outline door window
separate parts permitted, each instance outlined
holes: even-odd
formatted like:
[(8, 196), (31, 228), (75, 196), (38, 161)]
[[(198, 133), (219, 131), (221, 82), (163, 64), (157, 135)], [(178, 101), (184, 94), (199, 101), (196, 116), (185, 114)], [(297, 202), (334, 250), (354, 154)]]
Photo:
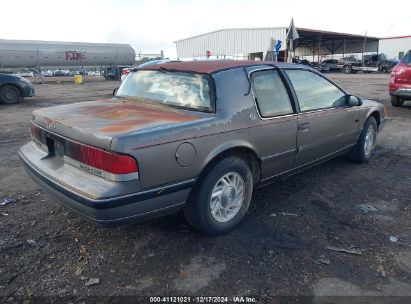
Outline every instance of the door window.
[(313, 110), (343, 106), (346, 104), (346, 95), (336, 86), (324, 78), (312, 72), (305, 70), (285, 70), (292, 84), (298, 99), (301, 111), (309, 111)]
[(282, 80), (277, 71), (273, 70), (267, 71), (253, 72), (251, 79), (253, 85), (255, 98), (261, 117), (270, 117), (289, 114), (293, 114), (293, 110), (288, 93)]

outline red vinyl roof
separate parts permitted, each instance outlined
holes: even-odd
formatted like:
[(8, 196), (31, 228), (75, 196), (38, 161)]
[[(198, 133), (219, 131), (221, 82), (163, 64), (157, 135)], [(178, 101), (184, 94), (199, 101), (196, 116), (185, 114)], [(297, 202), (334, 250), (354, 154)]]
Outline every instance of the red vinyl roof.
[(230, 69), (239, 67), (261, 65), (273, 65), (273, 62), (263, 61), (254, 61), (232, 60), (206, 60), (202, 61), (196, 61), (176, 62), (172, 62), (153, 65), (147, 66), (140, 69), (147, 70), (158, 70), (162, 68), (169, 70), (186, 71), (194, 72), (199, 73), (211, 74), (223, 70)]

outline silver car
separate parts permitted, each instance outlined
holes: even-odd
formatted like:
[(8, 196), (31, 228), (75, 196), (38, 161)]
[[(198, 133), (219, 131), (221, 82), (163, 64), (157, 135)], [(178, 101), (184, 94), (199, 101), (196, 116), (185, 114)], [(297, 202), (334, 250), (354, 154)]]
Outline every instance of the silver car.
[(236, 226), (246, 214), (256, 185), (264, 185), (342, 154), (357, 162), (367, 162), (371, 157), (378, 131), (382, 129), (385, 119), (384, 106), (378, 102), (352, 96), (322, 74), (306, 66), (279, 63), (229, 60), (231, 61), (200, 61), (167, 63), (145, 67), (131, 73), (120, 86), (114, 98), (42, 109), (32, 112), (32, 140), (21, 148), (19, 154), (30, 176), (64, 206), (95, 222), (109, 224), (140, 220), (177, 212), (182, 209), (189, 223), (195, 228), (209, 235), (225, 233)]

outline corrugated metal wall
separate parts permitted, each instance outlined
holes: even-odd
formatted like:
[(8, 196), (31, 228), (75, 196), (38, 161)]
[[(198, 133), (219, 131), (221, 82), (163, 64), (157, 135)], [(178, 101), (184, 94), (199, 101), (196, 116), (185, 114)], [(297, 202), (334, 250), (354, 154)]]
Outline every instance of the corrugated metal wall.
[(400, 52), (407, 53), (407, 51), (411, 50), (411, 35), (410, 37), (398, 38), (380, 39), (379, 48), (379, 53), (383, 53), (387, 55), (388, 58), (393, 59), (399, 59), (399, 54)]
[[(196, 36), (176, 41), (177, 57), (182, 59), (186, 58), (201, 57), (205, 57), (208, 50), (212, 55), (220, 57), (241, 55), (245, 57), (238, 59), (246, 59), (249, 53), (265, 52), (264, 53), (273, 49), (273, 40), (278, 39), (284, 41), (281, 50), (284, 50), (286, 38), (286, 27), (281, 28), (225, 29)], [(400, 52), (406, 52), (411, 49), (411, 37), (399, 38), (382, 39), (379, 41), (367, 41), (365, 53), (385, 53), (390, 58), (398, 58)], [(336, 39), (334, 44), (340, 46), (336, 49), (334, 58), (342, 57), (343, 52), (344, 54), (362, 53), (363, 49), (363, 41), (349, 42), (348, 40), (345, 46), (345, 53), (341, 40)], [(306, 57), (313, 56), (312, 50), (306, 47), (299, 47), (296, 51), (295, 56)], [(321, 47), (321, 57), (330, 57), (331, 53), (323, 44)], [(318, 59), (318, 45), (316, 45), (314, 57)]]
[(177, 55), (178, 58), (185, 58), (202, 57), (206, 55), (206, 51), (210, 51), (213, 56), (236, 55), (242, 54), (246, 57), (249, 53), (260, 52), (266, 52), (273, 49), (273, 40), (275, 39), (283, 41), (283, 45), (281, 50), (283, 50), (286, 38), (286, 28), (261, 28), (257, 29), (233, 29), (221, 30), (181, 40), (176, 41)]

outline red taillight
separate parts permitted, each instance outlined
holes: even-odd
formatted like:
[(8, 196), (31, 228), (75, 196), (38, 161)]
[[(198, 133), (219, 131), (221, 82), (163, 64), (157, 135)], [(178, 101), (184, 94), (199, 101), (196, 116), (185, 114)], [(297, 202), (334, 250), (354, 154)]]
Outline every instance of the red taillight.
[(134, 173), (138, 172), (138, 166), (136, 161), (133, 157), (125, 155), (110, 152), (97, 148), (75, 142), (69, 142), (68, 146), (69, 146), (67, 153), (69, 157), (79, 162), (90, 166), (116, 175), (121, 174), (125, 174)]
[(395, 83), (396, 81), (396, 76), (400, 74), (402, 71), (402, 70), (398, 65), (394, 67), (391, 72), (390, 79), (390, 83)]
[[(32, 137), (44, 145), (52, 147), (54, 146), (54, 154), (62, 156), (66, 156), (70, 158), (64, 161), (90, 172), (96, 174), (95, 169), (94, 171), (89, 168), (82, 167), (81, 164), (116, 175), (121, 175), (133, 173), (138, 173), (139, 170), (137, 162), (132, 156), (111, 152), (84, 144), (76, 142), (52, 133), (49, 134), (48, 131), (44, 131), (39, 127), (32, 123), (31, 128)], [(121, 179), (103, 174), (98, 173), (98, 175), (114, 180), (119, 180)], [(122, 179), (121, 180), (125, 180), (134, 179), (136, 176), (130, 177), (129, 176)], [(78, 163), (72, 163), (68, 161), (71, 159), (76, 161)], [(61, 150), (57, 148), (59, 146), (63, 148)], [(53, 147), (49, 149), (53, 152)]]

